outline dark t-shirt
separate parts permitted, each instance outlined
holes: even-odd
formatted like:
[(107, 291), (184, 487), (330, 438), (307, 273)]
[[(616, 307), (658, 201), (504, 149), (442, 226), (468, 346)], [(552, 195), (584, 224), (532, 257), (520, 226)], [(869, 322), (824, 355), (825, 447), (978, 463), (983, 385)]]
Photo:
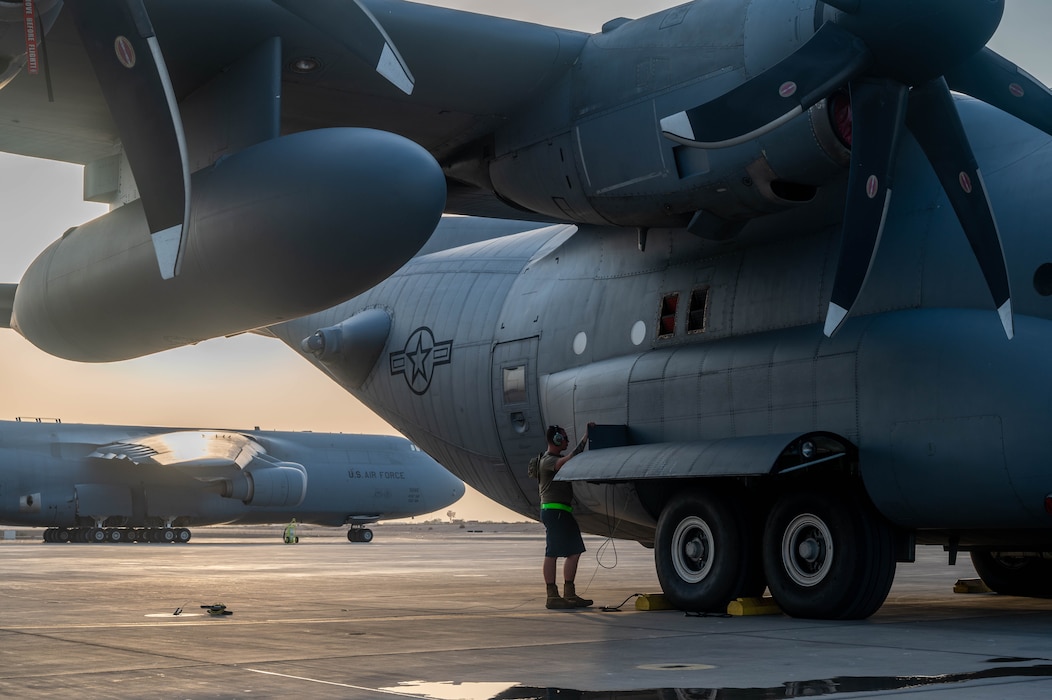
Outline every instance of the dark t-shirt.
[(572, 482), (554, 481), (555, 473), (555, 466), (560, 457), (546, 452), (540, 461), (539, 470), (539, 492), (541, 503), (559, 503), (570, 505), (573, 499)]

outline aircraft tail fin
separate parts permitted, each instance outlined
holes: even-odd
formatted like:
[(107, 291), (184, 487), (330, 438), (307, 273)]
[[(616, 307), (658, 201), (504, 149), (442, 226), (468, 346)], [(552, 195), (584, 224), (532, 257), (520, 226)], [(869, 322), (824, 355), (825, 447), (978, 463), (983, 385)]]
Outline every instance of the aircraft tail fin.
[(0, 328), (10, 328), (15, 294), (18, 285), (10, 283), (0, 283)]

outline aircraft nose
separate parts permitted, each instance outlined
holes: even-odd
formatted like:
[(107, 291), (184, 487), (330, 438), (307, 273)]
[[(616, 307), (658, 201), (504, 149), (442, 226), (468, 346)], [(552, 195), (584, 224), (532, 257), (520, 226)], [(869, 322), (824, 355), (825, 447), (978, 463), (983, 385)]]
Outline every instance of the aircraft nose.
[(440, 485), (436, 492), (436, 496), (440, 494), (446, 498), (443, 498), (444, 504), (451, 504), (461, 499), (466, 494), (466, 487), (463, 481), (444, 468), (441, 471)]
[(443, 468), (440, 491), (448, 495), (452, 499), (451, 503), (457, 501), (465, 495), (466, 491), (466, 486), (459, 478)]
[(452, 489), (455, 500), (458, 500), (464, 496), (466, 492), (466, 485), (456, 477), (451, 474), (450, 475), (453, 481), (453, 485)]
[(441, 464), (419, 448), (415, 448), (416, 452), (414, 463), (425, 478), (422, 479), (420, 496), (425, 510), (438, 510), (451, 505), (462, 498), (466, 492), (466, 487), (464, 483)]

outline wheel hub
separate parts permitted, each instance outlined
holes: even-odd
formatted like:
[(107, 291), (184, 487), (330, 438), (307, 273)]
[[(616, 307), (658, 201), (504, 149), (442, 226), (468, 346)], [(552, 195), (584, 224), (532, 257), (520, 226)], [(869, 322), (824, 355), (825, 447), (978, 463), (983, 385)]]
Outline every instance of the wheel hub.
[(703, 557), (704, 549), (704, 545), (699, 539), (695, 538), (686, 543), (685, 548), (685, 555), (690, 559), (694, 561), (698, 561)]
[(682, 520), (678, 525), (673, 535), (671, 544), (672, 560), (676, 573), (686, 583), (699, 583), (709, 575), (713, 564), (714, 538), (708, 523), (696, 516), (690, 516)]
[(831, 533), (825, 522), (815, 514), (805, 513), (793, 519), (785, 529), (782, 540), (782, 562), (787, 574), (794, 583), (803, 587), (816, 586), (825, 579), (832, 567), (834, 554), (834, 549)]
[(808, 538), (800, 543), (798, 550), (800, 558), (812, 564), (817, 561), (821, 553), (821, 546), (814, 538)]

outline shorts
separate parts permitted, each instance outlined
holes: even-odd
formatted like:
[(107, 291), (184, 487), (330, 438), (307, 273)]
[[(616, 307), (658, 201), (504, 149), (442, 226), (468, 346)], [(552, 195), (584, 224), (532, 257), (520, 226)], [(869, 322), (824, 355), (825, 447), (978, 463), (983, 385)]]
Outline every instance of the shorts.
[(554, 509), (541, 509), (541, 521), (546, 529), (546, 542), (545, 557), (566, 557), (582, 553), (586, 551), (580, 529), (572, 513), (566, 511)]

